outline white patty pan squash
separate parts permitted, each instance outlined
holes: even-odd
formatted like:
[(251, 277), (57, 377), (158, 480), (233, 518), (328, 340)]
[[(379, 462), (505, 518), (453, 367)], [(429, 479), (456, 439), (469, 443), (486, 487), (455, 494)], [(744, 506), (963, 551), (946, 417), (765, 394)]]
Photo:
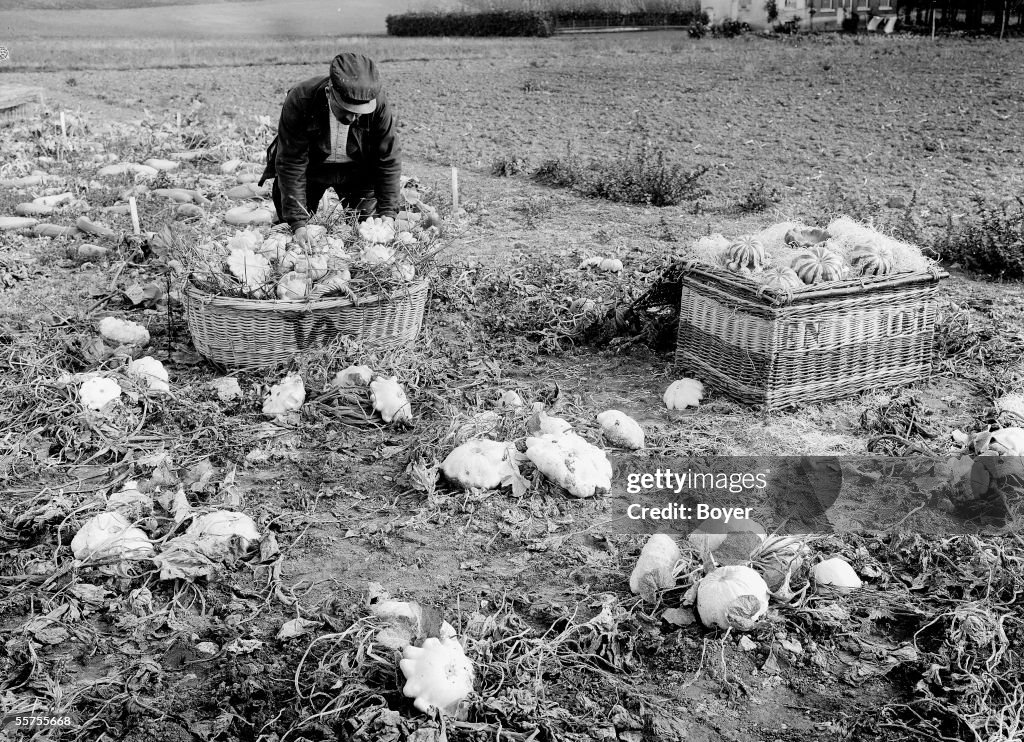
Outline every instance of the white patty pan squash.
[[(249, 250), (255, 252), (262, 252), (262, 247), (264, 243), (264, 239), (259, 231), (247, 230), (236, 230), (234, 234), (227, 240), (227, 246), (229, 250)], [(270, 257), (265, 255), (264, 257)]]
[(465, 442), (453, 450), (444, 460), (441, 467), (446, 478), (465, 489), (475, 489), (490, 490), (500, 488), (507, 477), (513, 475), (511, 459), (516, 455), (511, 443), (482, 439), (477, 439)]
[(264, 256), (247, 248), (237, 248), (231, 250), (226, 261), (229, 272), (242, 283), (246, 291), (252, 293), (263, 287), (272, 276), (272, 270), (269, 262)]
[(607, 410), (597, 415), (597, 421), (601, 427), (602, 432), (606, 440), (613, 445), (632, 450), (638, 450), (644, 448), (645, 436), (643, 429), (633, 418), (618, 410)]
[(371, 243), (360, 250), (358, 257), (359, 261), (368, 265), (381, 265), (391, 263), (395, 257), (395, 250), (384, 244)]
[(753, 628), (757, 621), (767, 612), (769, 599), (768, 587), (761, 575), (751, 568), (742, 565), (720, 567), (703, 577), (697, 585), (697, 611), (702, 622), (709, 627), (747, 631)]
[(84, 381), (79, 388), (79, 397), (84, 406), (93, 410), (99, 410), (120, 397), (122, 393), (121, 387), (115, 380), (103, 377), (92, 377)]
[(170, 393), (168, 372), (161, 362), (149, 355), (130, 361), (128, 368), (128, 375), (146, 384), (151, 391), (157, 393)]
[(293, 373), (288, 375), (279, 384), (273, 385), (268, 396), (265, 400), (262, 411), (266, 415), (272, 417), (298, 411), (301, 407), (305, 400), (305, 391), (302, 379), (298, 374)]
[(466, 656), (459, 642), (454, 638), (440, 639), (431, 637), (424, 640), (422, 647), (408, 645), (403, 652), (404, 658), (398, 663), (407, 680), (402, 690), (405, 696), (412, 699), (415, 707), (425, 713), (432, 713), (435, 709), (444, 714), (453, 715), (458, 706), (473, 690), (474, 669), (472, 663)]
[(560, 435), (545, 435), (526, 438), (526, 456), (546, 478), (563, 488), (573, 497), (584, 498), (609, 492), (611, 487), (612, 467), (604, 452), (571, 431)]
[(140, 324), (130, 321), (123, 320), (115, 317), (106, 317), (99, 322), (99, 331), (103, 339), (115, 345), (122, 345), (145, 346), (150, 342), (150, 335), (147, 329)]
[(149, 558), (154, 555), (154, 548), (146, 533), (131, 524), (120, 512), (110, 511), (97, 514), (87, 521), (72, 539), (71, 546), (75, 558), (80, 561), (97, 560), (109, 558), (118, 558), (124, 560), (137, 560)]
[(630, 577), (629, 583), (631, 592), (640, 595), (646, 600), (653, 600), (656, 591), (671, 588), (675, 585), (674, 569), (681, 556), (679, 547), (674, 538), (665, 534), (653, 534), (642, 549), (636, 565)]
[(402, 386), (397, 382), (397, 377), (379, 377), (370, 383), (370, 395), (374, 410), (378, 412), (385, 422), (411, 421), (412, 416), (411, 405)]
[(372, 243), (386, 243), (394, 240), (396, 233), (393, 223), (388, 222), (383, 218), (375, 217), (371, 217), (360, 224), (358, 228), (358, 234), (360, 238)]

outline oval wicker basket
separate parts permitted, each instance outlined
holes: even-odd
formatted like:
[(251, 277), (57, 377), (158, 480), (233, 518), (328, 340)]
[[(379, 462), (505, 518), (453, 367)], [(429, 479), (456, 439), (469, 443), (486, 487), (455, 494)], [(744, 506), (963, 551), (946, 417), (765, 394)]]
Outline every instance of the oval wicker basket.
[(347, 336), (374, 350), (387, 350), (414, 342), (421, 328), (430, 281), (422, 279), (387, 297), (367, 297), (356, 304), (347, 298), (332, 298), (303, 301), (255, 300), (213, 295), (199, 288), (190, 280), (185, 281), (182, 293), (188, 325), (196, 350), (211, 361), (229, 368), (248, 369), (265, 368), (289, 362), (297, 352), (322, 345), (340, 336)]

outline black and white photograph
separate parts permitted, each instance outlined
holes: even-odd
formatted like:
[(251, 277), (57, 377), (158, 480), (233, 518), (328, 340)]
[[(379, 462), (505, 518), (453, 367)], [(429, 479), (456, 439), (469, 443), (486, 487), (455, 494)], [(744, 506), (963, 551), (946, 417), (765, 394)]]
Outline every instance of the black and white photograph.
[(1024, 742), (1024, 0), (0, 0), (0, 742)]

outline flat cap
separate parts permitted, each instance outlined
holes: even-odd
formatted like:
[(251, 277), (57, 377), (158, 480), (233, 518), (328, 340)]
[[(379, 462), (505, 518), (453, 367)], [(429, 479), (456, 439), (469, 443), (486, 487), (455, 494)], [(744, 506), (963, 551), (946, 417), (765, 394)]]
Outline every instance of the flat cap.
[(353, 53), (343, 53), (337, 55), (332, 61), (330, 69), (330, 79), (336, 102), (345, 109), (358, 114), (372, 113), (376, 108), (376, 101), (381, 85), (376, 66), (373, 60), (361, 54)]

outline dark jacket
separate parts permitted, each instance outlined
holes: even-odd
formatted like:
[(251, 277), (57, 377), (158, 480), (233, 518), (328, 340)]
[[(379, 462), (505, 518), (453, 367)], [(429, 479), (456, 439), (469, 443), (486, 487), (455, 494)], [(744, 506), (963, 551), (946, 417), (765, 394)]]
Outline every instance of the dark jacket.
[[(279, 216), (294, 229), (305, 226), (308, 217), (306, 211), (306, 183), (308, 175), (326, 177), (333, 165), (325, 165), (324, 161), (330, 154), (330, 124), (326, 90), (329, 77), (323, 76), (306, 80), (289, 90), (281, 112), (277, 135), (267, 151), (267, 165), (259, 184), (275, 176), (281, 193), (284, 213)], [(373, 113), (359, 116), (350, 127), (346, 152), (354, 161), (353, 167), (363, 169), (373, 187), (377, 203), (377, 214), (381, 216), (396, 216), (399, 209), (400, 179), (400, 150), (397, 137), (397, 120), (382, 90), (377, 96), (377, 108)]]

